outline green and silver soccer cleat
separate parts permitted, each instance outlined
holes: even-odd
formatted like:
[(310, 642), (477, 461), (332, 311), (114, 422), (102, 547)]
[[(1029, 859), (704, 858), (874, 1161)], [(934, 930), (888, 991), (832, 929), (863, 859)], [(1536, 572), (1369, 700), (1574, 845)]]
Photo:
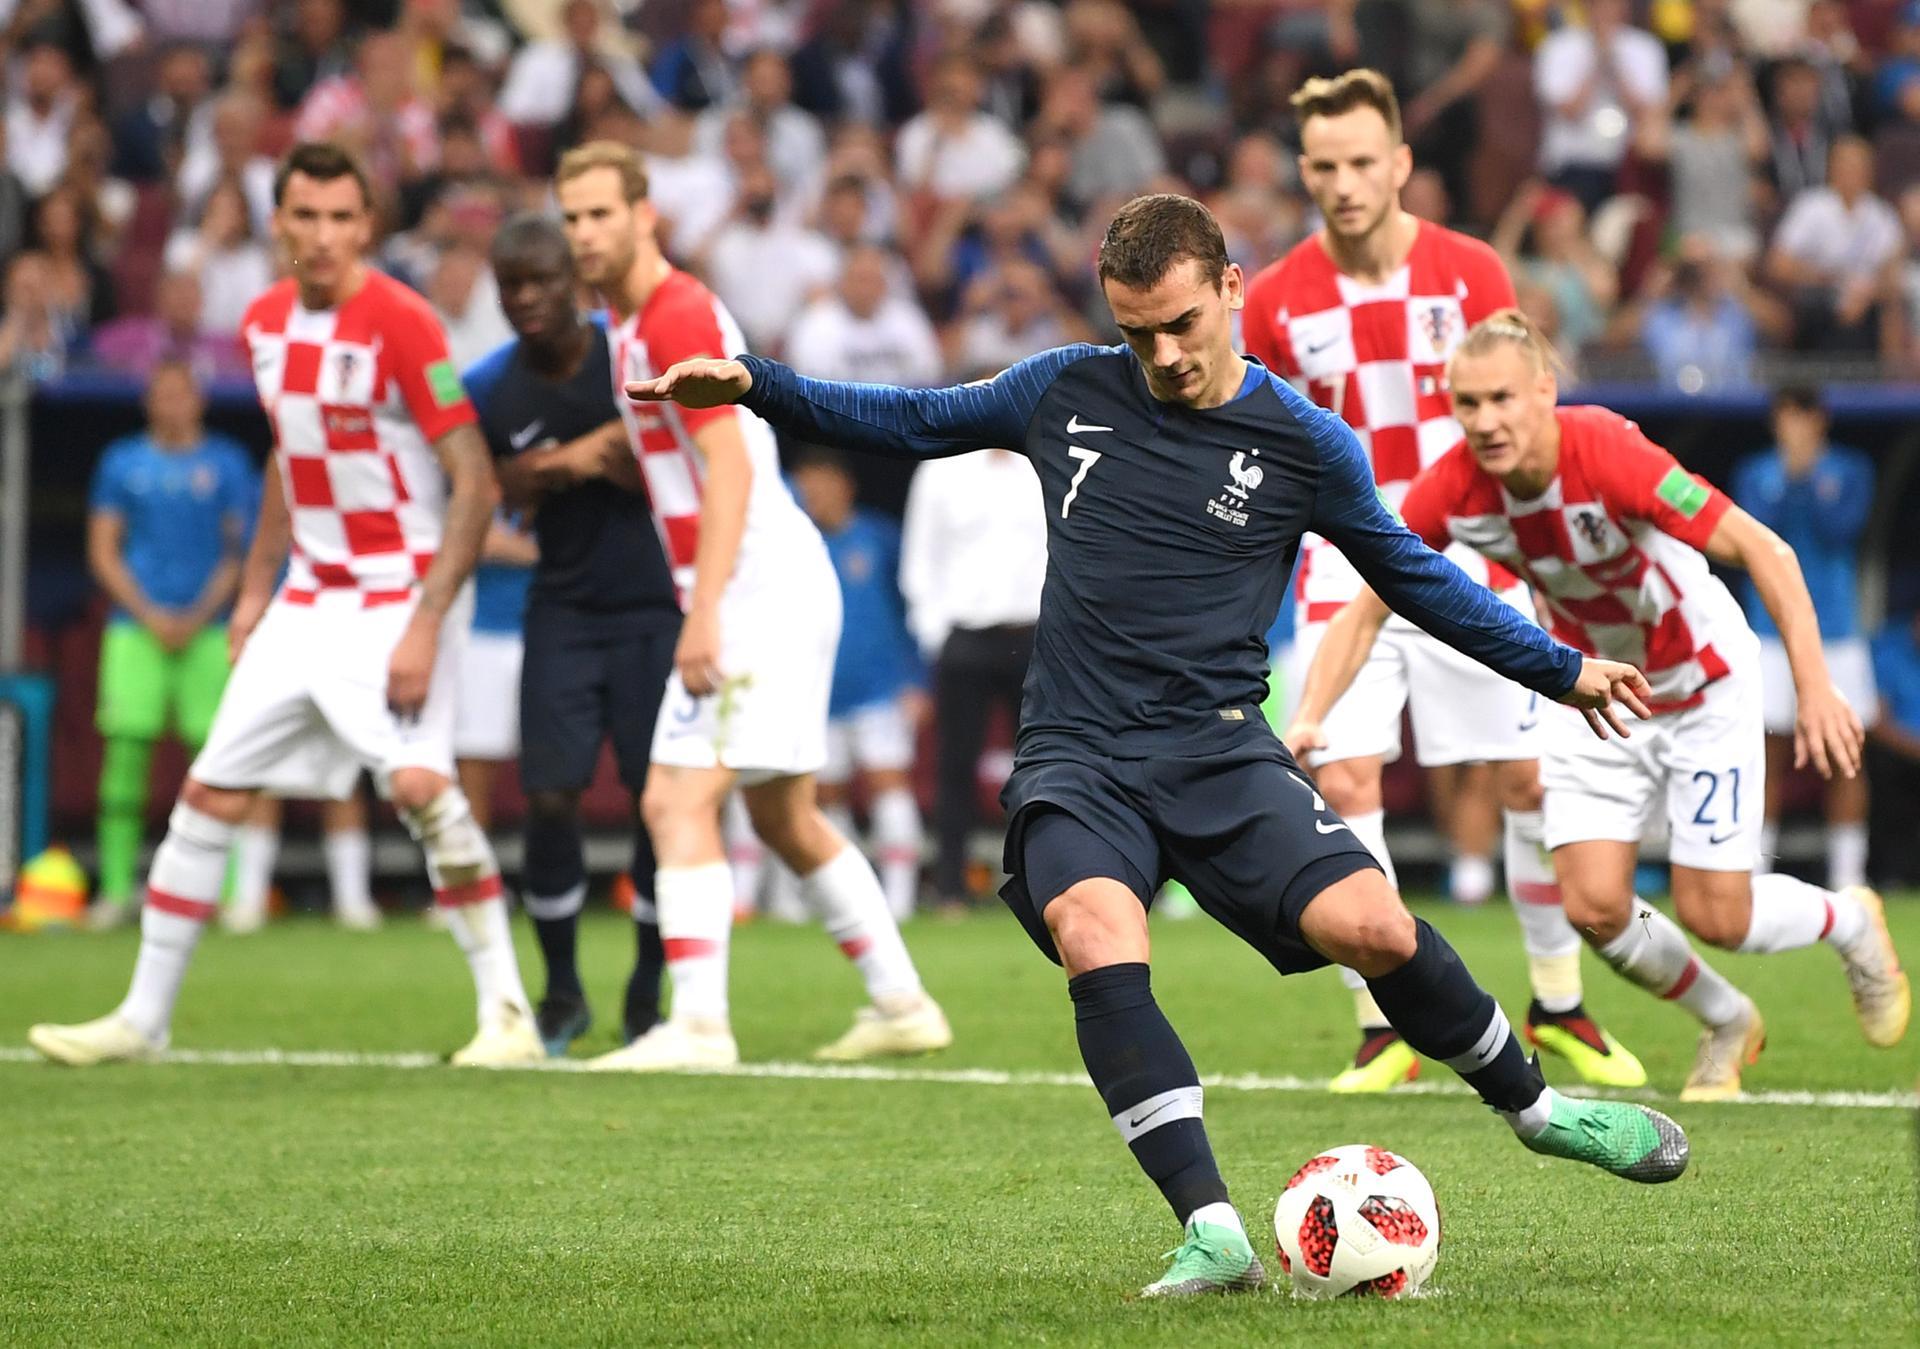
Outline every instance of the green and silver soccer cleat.
[(1266, 1275), (1244, 1232), (1222, 1225), (1190, 1221), (1182, 1244), (1166, 1254), (1172, 1264), (1163, 1276), (1140, 1291), (1143, 1298), (1176, 1297), (1256, 1290), (1264, 1284)]
[(1685, 1171), (1690, 1153), (1687, 1137), (1678, 1124), (1663, 1114), (1638, 1104), (1617, 1101), (1575, 1099), (1552, 1093), (1551, 1116), (1545, 1128), (1533, 1138), (1523, 1140), (1530, 1151), (1591, 1164), (1626, 1179), (1642, 1183), (1661, 1183), (1676, 1179)]

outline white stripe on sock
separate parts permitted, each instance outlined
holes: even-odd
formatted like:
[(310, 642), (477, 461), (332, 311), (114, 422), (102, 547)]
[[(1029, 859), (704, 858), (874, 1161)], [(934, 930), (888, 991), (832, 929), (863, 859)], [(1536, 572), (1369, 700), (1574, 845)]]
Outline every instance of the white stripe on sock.
[(1510, 1024), (1499, 1006), (1495, 1003), (1492, 1017), (1482, 1034), (1470, 1050), (1445, 1060), (1446, 1064), (1456, 1072), (1464, 1075), (1484, 1068), (1494, 1061), (1512, 1035)]
[(1130, 1144), (1133, 1140), (1166, 1124), (1182, 1119), (1202, 1117), (1203, 1088), (1196, 1084), (1162, 1092), (1112, 1116), (1112, 1120), (1124, 1141)]
[(557, 896), (539, 896), (529, 892), (524, 895), (522, 901), (529, 916), (535, 920), (548, 921), (565, 919), (579, 914), (583, 908), (587, 892), (587, 884), (584, 880)]

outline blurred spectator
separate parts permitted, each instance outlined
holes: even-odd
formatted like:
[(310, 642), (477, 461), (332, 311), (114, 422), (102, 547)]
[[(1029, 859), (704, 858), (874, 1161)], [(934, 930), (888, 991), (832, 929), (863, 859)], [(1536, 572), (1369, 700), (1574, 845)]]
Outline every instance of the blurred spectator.
[(1573, 194), (1589, 212), (1614, 192), (1618, 173), (1640, 119), (1665, 107), (1668, 89), (1668, 66), (1664, 49), (1653, 34), (1628, 26), (1628, 0), (1590, 0), (1587, 26), (1568, 24), (1542, 42), (1534, 57), (1534, 85), (1544, 116), (1540, 153), (1541, 169), (1551, 183)]
[(650, 69), (652, 85), (668, 102), (685, 111), (700, 111), (731, 99), (736, 84), (732, 66), (721, 44), (728, 25), (727, 0), (693, 0), (683, 33), (662, 48)]
[(1754, 381), (1754, 364), (1762, 334), (1780, 338), (1790, 329), (1790, 315), (1780, 302), (1749, 284), (1744, 268), (1717, 255), (1710, 240), (1698, 237), (1682, 240), (1676, 262), (1658, 269), (1650, 280), (1639, 332), (1660, 382), (1689, 394), (1751, 386)]
[(268, 0), (140, 0), (138, 8), (145, 23), (149, 41), (162, 46), (192, 43), (211, 50), (232, 43), (247, 25), (265, 10)]
[(376, 182), (388, 189), (434, 168), (438, 154), (436, 119), (432, 105), (413, 91), (412, 53), (405, 39), (392, 32), (374, 32), (359, 40), (352, 73), (335, 76), (314, 86), (301, 104), (293, 132), (298, 140), (333, 140), (357, 153)]
[(18, 369), (33, 382), (56, 377), (64, 367), (69, 353), (82, 336), (69, 315), (51, 302), (51, 270), (45, 254), (29, 250), (15, 255), (7, 267), (4, 314), (0, 316), (0, 370)]
[(18, 52), (18, 76), (6, 105), (8, 164), (32, 197), (38, 197), (48, 191), (65, 171), (69, 133), (81, 101), (81, 89), (66, 51), (50, 41), (30, 38)]
[(1012, 10), (1001, 9), (991, 14), (975, 33), (971, 51), (982, 79), (982, 107), (1009, 127), (1025, 127), (1039, 111), (1044, 74), (1052, 66), (1021, 40)]
[(786, 59), (776, 51), (762, 50), (749, 57), (742, 68), (738, 97), (703, 111), (695, 125), (694, 146), (696, 153), (716, 155), (723, 151), (727, 121), (735, 115), (745, 115), (764, 135), (766, 160), (786, 192), (816, 193), (827, 155), (826, 138), (817, 119), (791, 102), (792, 78)]
[(11, 165), (7, 156), (6, 119), (0, 117), (0, 261), (12, 258), (24, 244), (27, 232), (31, 202), (30, 195)]
[(351, 77), (355, 64), (346, 0), (294, 0), (290, 6), (276, 6), (285, 25), (278, 44), (273, 64), (275, 97), (281, 109), (298, 109), (314, 89), (334, 79)]
[(521, 169), (518, 143), (512, 123), (497, 106), (494, 79), (471, 50), (454, 44), (441, 51), (435, 108), (443, 155), (448, 126), (457, 124), (476, 135), (485, 152), (485, 167), (502, 175), (516, 175)]
[(47, 259), (49, 283), (48, 301), (74, 332), (81, 333), (113, 316), (116, 304), (111, 278), (96, 258), (97, 215), (92, 202), (71, 185), (63, 183), (44, 195), (35, 208), (33, 219), (34, 243)]
[(1516, 305), (1553, 349), (1560, 361), (1558, 381), (1562, 390), (1574, 388), (1583, 378), (1582, 354), (1578, 347), (1565, 338), (1563, 326), (1553, 292), (1537, 282), (1523, 277), (1515, 281)]
[(238, 334), (244, 313), (250, 302), (271, 285), (275, 274), (270, 251), (253, 230), (244, 193), (231, 181), (218, 183), (204, 201), (196, 226), (178, 228), (168, 240), (162, 260), (169, 271), (189, 272), (199, 277), (205, 300), (199, 320), (203, 330), (214, 335)]
[(1876, 879), (1908, 884), (1920, 882), (1920, 832), (1913, 828), (1912, 802), (1920, 799), (1920, 610), (1892, 614), (1872, 645), (1874, 674), (1879, 696), (1879, 714), (1869, 727), (1869, 771), (1875, 798), (1873, 838)]
[(1904, 242), (1899, 221), (1891, 207), (1871, 191), (1874, 174), (1873, 150), (1863, 139), (1849, 136), (1836, 141), (1829, 156), (1829, 186), (1804, 191), (1792, 201), (1776, 230), (1766, 264), (1771, 282), (1794, 299), (1796, 348), (1812, 351), (1870, 353), (1889, 343), (1882, 321), (1897, 316), (1898, 305), (1881, 305), (1897, 295), (1900, 256)]
[(741, 174), (734, 214), (716, 230), (699, 268), (737, 320), (752, 350), (773, 354), (784, 351), (788, 329), (804, 305), (832, 284), (838, 262), (831, 244), (817, 232), (785, 217), (777, 208), (776, 181), (771, 169), (760, 165)]
[(1045, 196), (1029, 181), (1011, 187), (983, 209), (958, 202), (944, 206), (916, 251), (916, 275), (924, 291), (945, 300), (941, 313), (951, 312), (978, 275), (1020, 259), (1042, 267), (1056, 285), (1081, 268), (1090, 252), (1076, 233), (1050, 211)]
[(1712, 240), (1718, 255), (1745, 264), (1759, 253), (1759, 235), (1755, 219), (1756, 170), (1767, 160), (1769, 144), (1766, 124), (1747, 73), (1739, 69), (1692, 79), (1692, 114), (1675, 120), (1651, 114), (1646, 118), (1638, 145), (1641, 155), (1668, 164), (1671, 227), (1679, 236), (1699, 235)]
[(1299, 199), (1287, 191), (1294, 181), (1291, 159), (1278, 141), (1265, 132), (1252, 132), (1236, 140), (1228, 154), (1222, 187), (1208, 202), (1223, 230), (1230, 259), (1249, 269), (1258, 269), (1287, 251), (1304, 233), (1304, 211)]
[(139, 192), (131, 183), (108, 173), (113, 152), (110, 134), (99, 119), (88, 114), (75, 120), (69, 137), (68, 166), (62, 181), (88, 206), (93, 222), (93, 253), (105, 262), (118, 254), (121, 239), (139, 203)]
[(944, 907), (964, 902), (968, 894), (966, 842), (977, 817), (978, 767), (994, 710), (1016, 725), (1047, 563), (1045, 510), (1033, 464), (1023, 454), (997, 449), (920, 464), (909, 489), (903, 530), (900, 578), (913, 634), (936, 672), (936, 892)]
[(191, 271), (170, 271), (162, 276), (155, 290), (155, 312), (150, 315), (128, 315), (104, 324), (94, 335), (89, 354), (101, 365), (144, 381), (164, 364), (185, 364), (200, 383), (248, 377), (249, 368), (236, 331), (208, 332), (202, 318), (202, 279)]
[(1822, 186), (1827, 181), (1827, 160), (1834, 134), (1839, 134), (1825, 115), (1819, 71), (1809, 62), (1795, 57), (1776, 66), (1772, 77), (1773, 111), (1770, 126), (1770, 182), (1779, 201), (1789, 201), (1805, 190)]
[(1083, 320), (1064, 302), (1047, 272), (1031, 262), (1016, 257), (976, 276), (964, 293), (960, 314), (947, 333), (948, 370), (959, 375), (996, 372), (1040, 351), (1072, 342), (1090, 340), (1092, 335)]
[(1118, 0), (1070, 0), (1063, 11), (1068, 64), (1087, 73), (1101, 102), (1126, 104), (1145, 111), (1166, 84), (1166, 72), (1160, 57), (1147, 42), (1135, 15)]
[(1796, 54), (1811, 65), (1818, 79), (1820, 117), (1830, 137), (1844, 134), (1859, 125), (1867, 87), (1875, 69), (1875, 57), (1866, 51), (1855, 34), (1848, 4), (1840, 0), (1814, 0), (1804, 8), (1805, 28), (1796, 52), (1785, 54), (1790, 61)]
[(575, 93), (588, 70), (603, 71), (614, 93), (635, 111), (650, 117), (664, 109), (665, 103), (634, 54), (627, 36), (604, 22), (601, 7), (593, 0), (569, 0), (561, 7), (562, 36), (528, 42), (515, 53), (499, 96), (499, 111), (513, 123), (549, 127), (561, 122), (570, 111)]
[(1019, 139), (999, 120), (980, 109), (981, 77), (977, 65), (966, 55), (950, 54), (935, 64), (928, 78), (926, 109), (902, 126), (895, 143), (899, 185), (904, 192), (942, 199), (990, 197), (1007, 187), (1019, 174), (1027, 154)]
[(1538, 284), (1551, 296), (1561, 345), (1576, 354), (1603, 331), (1619, 291), (1617, 272), (1595, 248), (1586, 232), (1586, 212), (1572, 195), (1534, 180), (1518, 188), (1489, 240), (1516, 279)]
[(932, 323), (911, 296), (891, 291), (888, 253), (872, 245), (857, 245), (844, 255), (836, 292), (813, 301), (798, 315), (787, 341), (788, 361), (803, 374), (823, 379), (915, 386), (935, 385), (942, 376), (941, 352)]
[(1139, 109), (1124, 105), (1102, 105), (1097, 98), (1093, 76), (1076, 67), (1063, 67), (1050, 76), (1032, 134), (1039, 139), (1056, 140), (1066, 148), (1071, 162), (1065, 191), (1070, 204), (1085, 211), (1097, 203), (1122, 200), (1140, 193), (1166, 168), (1164, 151), (1153, 125)]
[(907, 64), (907, 29), (891, 6), (881, 0), (843, 0), (826, 6), (815, 32), (791, 56), (795, 104), (827, 122), (853, 122), (878, 127), (906, 119), (917, 102)]
[(1466, 201), (1469, 195), (1468, 164), (1479, 139), (1478, 94), (1498, 66), (1511, 34), (1511, 12), (1504, 0), (1410, 0), (1406, 7), (1407, 86), (1399, 91), (1404, 108), (1403, 129), (1417, 162), (1434, 167), (1444, 180), (1452, 201)]
[(192, 217), (202, 213), (209, 193), (222, 181), (236, 183), (243, 191), (253, 230), (262, 234), (270, 227), (275, 161), (258, 150), (268, 110), (255, 94), (233, 91), (222, 94), (212, 106), (209, 136), (203, 145), (190, 148), (176, 179), (182, 212)]
[(164, 51), (159, 57), (153, 94), (115, 124), (113, 131), (114, 173), (137, 183), (173, 177), (188, 153), (189, 142), (196, 139), (210, 145), (209, 99), (213, 89), (211, 67), (206, 53), (197, 46), (181, 44)]
[(1903, 232), (1903, 248), (1900, 263), (1901, 302), (1905, 315), (1905, 329), (1909, 349), (1907, 353), (1909, 374), (1920, 361), (1920, 352), (1913, 351), (1914, 335), (1920, 334), (1920, 184), (1914, 184), (1902, 192), (1898, 202), (1898, 212)]
[(1908, 0), (1898, 10), (1890, 53), (1880, 62), (1874, 83), (1874, 91), (1879, 115), (1889, 121), (1920, 122), (1920, 0)]
[(457, 369), (466, 370), (514, 336), (502, 310), (497, 287), (485, 253), (474, 247), (462, 245), (444, 251), (430, 275), (424, 292), (446, 330), (449, 357)]
[[(1737, 504), (1791, 545), (1810, 591), (1831, 681), (1865, 722), (1873, 720), (1877, 707), (1871, 655), (1857, 617), (1861, 538), (1873, 503), (1875, 475), (1871, 459), (1859, 450), (1829, 443), (1827, 413), (1819, 391), (1811, 386), (1785, 386), (1775, 391), (1772, 407), (1775, 446), (1742, 462), (1734, 474), (1731, 493)], [(1792, 769), (1797, 700), (1790, 664), (1778, 628), (1750, 579), (1741, 578), (1746, 616), (1761, 639), (1761, 675), (1767, 751), (1762, 868), (1777, 854), (1783, 788)], [(1824, 784), (1829, 889), (1865, 884), (1867, 867), (1867, 786), (1864, 778), (1836, 776)]]
[(1452, 198), (1444, 179), (1437, 171), (1424, 167), (1416, 167), (1409, 176), (1406, 184), (1401, 191), (1401, 207), (1417, 218), (1439, 225), (1447, 225), (1453, 218)]

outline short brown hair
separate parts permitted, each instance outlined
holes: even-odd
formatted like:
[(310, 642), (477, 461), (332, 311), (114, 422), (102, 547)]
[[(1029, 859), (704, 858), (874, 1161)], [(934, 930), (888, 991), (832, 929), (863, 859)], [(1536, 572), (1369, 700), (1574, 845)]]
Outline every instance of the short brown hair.
[(1378, 71), (1368, 68), (1356, 68), (1335, 76), (1308, 79), (1290, 98), (1297, 125), (1302, 129), (1313, 117), (1335, 117), (1358, 108), (1371, 108), (1380, 114), (1386, 124), (1392, 141), (1397, 144), (1403, 137), (1400, 108), (1390, 80)]
[(1110, 279), (1132, 288), (1143, 289), (1158, 283), (1178, 261), (1190, 258), (1199, 263), (1205, 281), (1218, 288), (1229, 260), (1219, 224), (1207, 208), (1195, 199), (1176, 194), (1163, 193), (1135, 197), (1118, 211), (1108, 227), (1098, 252), (1097, 274), (1103, 283)]
[(620, 176), (624, 199), (631, 204), (646, 200), (649, 188), (647, 175), (638, 151), (620, 142), (604, 139), (584, 143), (565, 152), (560, 159), (555, 172), (555, 184), (559, 185), (597, 169), (612, 169)]
[(273, 202), (276, 207), (282, 204), (287, 184), (294, 173), (322, 182), (333, 181), (345, 177), (352, 177), (359, 188), (363, 204), (370, 209), (373, 203), (373, 195), (369, 178), (356, 157), (342, 146), (334, 143), (309, 141), (297, 144), (284, 156), (276, 170), (273, 186)]

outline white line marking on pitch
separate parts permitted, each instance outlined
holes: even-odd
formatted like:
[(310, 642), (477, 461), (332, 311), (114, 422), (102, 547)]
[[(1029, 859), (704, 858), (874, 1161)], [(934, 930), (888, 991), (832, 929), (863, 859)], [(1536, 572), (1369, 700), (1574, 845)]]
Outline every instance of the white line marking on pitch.
[[(1003, 1087), (1061, 1087), (1085, 1090), (1090, 1084), (1083, 1074), (967, 1068), (952, 1069), (767, 1062), (674, 1075), (799, 1080), (940, 1084)], [(446, 1067), (443, 1057), (419, 1052), (374, 1053), (351, 1051), (263, 1050), (172, 1050), (163, 1061), (185, 1066), (339, 1068), (416, 1070)], [(1731, 1104), (1854, 1109), (1920, 1109), (1920, 1094), (1893, 1092), (1807, 1091), (1761, 1091), (1740, 1094)], [(1328, 1079), (1243, 1074), (1202, 1076), (1202, 1084), (1209, 1090), (1324, 1094)], [(1418, 1083), (1395, 1089), (1393, 1096), (1419, 1095), (1472, 1096), (1470, 1089), (1460, 1083)], [(587, 1059), (563, 1059), (495, 1071), (589, 1072)], [(0, 1063), (36, 1063), (42, 1057), (29, 1048), (0, 1047)], [(1594, 1092), (1572, 1089), (1568, 1094), (1603, 1095), (1627, 1099), (1660, 1100), (1664, 1095), (1652, 1091)]]

